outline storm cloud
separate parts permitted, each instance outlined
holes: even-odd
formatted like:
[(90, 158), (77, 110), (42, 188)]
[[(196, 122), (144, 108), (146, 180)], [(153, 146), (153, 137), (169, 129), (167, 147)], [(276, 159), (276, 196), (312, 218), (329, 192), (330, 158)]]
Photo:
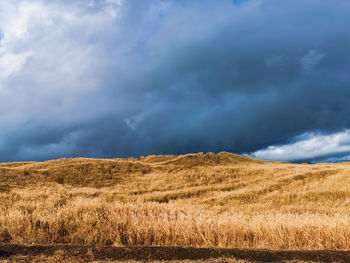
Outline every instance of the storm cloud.
[[(106, 0), (76, 1), (12, 0), (0, 2), (0, 161), (41, 160), (64, 157), (124, 157), (157, 154), (228, 151), (238, 153), (253, 153), (270, 146), (289, 145), (300, 139), (300, 135), (305, 134), (319, 138), (317, 134), (332, 135), (350, 128), (350, 55), (349, 51), (350, 2), (345, 0), (299, 0), (291, 1), (269, 0), (224, 1), (210, 0), (199, 1), (191, 0)], [(284, 157), (276, 156), (271, 159), (292, 160), (285, 152)], [(342, 151), (332, 150), (329, 154), (337, 154)], [(315, 150), (310, 158), (319, 156)]]

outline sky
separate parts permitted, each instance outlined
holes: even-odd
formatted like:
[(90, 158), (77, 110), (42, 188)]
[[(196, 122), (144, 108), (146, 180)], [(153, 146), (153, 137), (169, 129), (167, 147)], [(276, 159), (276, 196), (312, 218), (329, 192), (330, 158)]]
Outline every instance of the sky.
[(38, 161), (68, 157), (88, 157), (101, 158), (134, 157), (152, 154), (176, 154), (225, 151), (247, 155), (266, 160), (316, 162), (350, 160), (350, 33), (350, 0), (296, 0), (292, 1), (270, 0), (137, 0), (0, 0), (0, 161)]

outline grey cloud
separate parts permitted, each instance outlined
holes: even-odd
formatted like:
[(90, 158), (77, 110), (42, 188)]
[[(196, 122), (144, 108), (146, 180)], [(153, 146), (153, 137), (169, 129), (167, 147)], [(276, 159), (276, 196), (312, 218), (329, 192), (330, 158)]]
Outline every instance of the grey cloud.
[(349, 61), (348, 47), (350, 43), (348, 34), (350, 5), (348, 1), (313, 0), (309, 1), (249, 0), (236, 7), (231, 1), (181, 1), (161, 0), (141, 1), (122, 1), (121, 6), (101, 1), (93, 1), (94, 5), (87, 6), (85, 1), (53, 1), (51, 5), (44, 1), (35, 1), (49, 14), (46, 18), (47, 23), (33, 22), (29, 28), (27, 39), (21, 39), (16, 47), (6, 47), (12, 52), (32, 52), (21, 69), (1, 84), (6, 93), (0, 97), (0, 115), (4, 128), (0, 133), (0, 160), (40, 160), (61, 157), (81, 156), (94, 157), (136, 156), (149, 154), (182, 153), (204, 151), (230, 151), (238, 153), (253, 152), (271, 145), (287, 143), (297, 135), (318, 130), (329, 133), (349, 128), (350, 123)]

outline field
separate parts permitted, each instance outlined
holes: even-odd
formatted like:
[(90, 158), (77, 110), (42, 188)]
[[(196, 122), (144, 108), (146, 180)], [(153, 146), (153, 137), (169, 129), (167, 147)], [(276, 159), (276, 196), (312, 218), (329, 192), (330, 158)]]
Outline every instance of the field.
[[(328, 262), (332, 259), (343, 263), (350, 254), (350, 237), (350, 164), (296, 164), (261, 161), (228, 153), (204, 154), (197, 154), (142, 157), (138, 159), (64, 159), (45, 162), (7, 163), (0, 164), (0, 256), (4, 263), (19, 259), (22, 255), (16, 255), (14, 246), (27, 251), (36, 247), (44, 247), (41, 253), (31, 254), (32, 260), (56, 262), (74, 254), (70, 249), (78, 246), (84, 248), (84, 260), (96, 260), (96, 248), (111, 249), (141, 249), (163, 248), (167, 253), (160, 253), (159, 258), (145, 257), (118, 258), (125, 260), (179, 260), (207, 260), (204, 262), (248, 262), (271, 259), (288, 262), (304, 262), (315, 260)], [(176, 247), (188, 256), (166, 257)], [(209, 253), (209, 257), (193, 257), (193, 253)], [(287, 253), (285, 257), (278, 257), (283, 253)], [(286, 261), (293, 259), (301, 261)]]

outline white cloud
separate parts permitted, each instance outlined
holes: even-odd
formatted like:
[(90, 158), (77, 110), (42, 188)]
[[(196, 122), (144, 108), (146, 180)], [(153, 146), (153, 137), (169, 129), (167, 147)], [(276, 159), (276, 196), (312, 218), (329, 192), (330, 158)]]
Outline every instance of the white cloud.
[(124, 0), (106, 0), (106, 3), (105, 12), (109, 15), (114, 18), (118, 17), (120, 14), (120, 6), (122, 5), (123, 1)]
[[(0, 1), (0, 113), (0, 122), (3, 128), (0, 132), (0, 136), (5, 133), (5, 129), (14, 129), (29, 120), (45, 122), (55, 120), (66, 122), (83, 119), (99, 114), (105, 110), (103, 105), (96, 108), (91, 107), (91, 101), (97, 102), (96, 95), (104, 86), (100, 83), (104, 82), (103, 73), (110, 64), (110, 58), (104, 53), (107, 45), (104, 38), (100, 38), (100, 34), (111, 35), (117, 31), (118, 13), (122, 6), (122, 1), (114, 0), (107, 0), (101, 4), (101, 8), (91, 8), (78, 1), (68, 3), (64, 1), (22, 0), (15, 0), (11, 1)], [(100, 2), (94, 1), (95, 5)], [(63, 120), (62, 115), (66, 116)]]
[(24, 39), (28, 31), (28, 26), (30, 21), (36, 17), (41, 16), (45, 13), (41, 4), (37, 3), (14, 1), (10, 2), (6, 1), (2, 1), (0, 4), (0, 10), (2, 10), (2, 14), (0, 18), (0, 26), (3, 36), (1, 40), (2, 49), (10, 46), (16, 44), (16, 42)]
[(296, 138), (297, 142), (285, 145), (275, 146), (269, 146), (268, 148), (257, 151), (252, 154), (256, 158), (265, 160), (288, 161), (298, 160), (305, 159), (311, 159), (329, 155), (333, 155), (350, 152), (350, 130), (346, 130), (344, 131), (328, 135), (317, 134), (313, 133), (308, 133), (303, 135)]
[(28, 57), (32, 54), (28, 52), (26, 53), (14, 54), (8, 53), (0, 57), (0, 82), (7, 79), (12, 75), (21, 70)]
[(15, 1), (11, 2), (3, 1), (0, 4), (1, 17), (0, 15), (0, 30), (1, 34), (0, 43), (0, 91), (3, 91), (4, 87), (4, 81), (18, 72), (22, 69), (27, 59), (32, 53), (28, 48), (24, 49), (20, 46), (28, 40), (28, 29), (30, 21), (36, 20), (37, 18), (41, 19), (45, 12), (44, 11), (43, 6), (38, 3), (23, 2)]

